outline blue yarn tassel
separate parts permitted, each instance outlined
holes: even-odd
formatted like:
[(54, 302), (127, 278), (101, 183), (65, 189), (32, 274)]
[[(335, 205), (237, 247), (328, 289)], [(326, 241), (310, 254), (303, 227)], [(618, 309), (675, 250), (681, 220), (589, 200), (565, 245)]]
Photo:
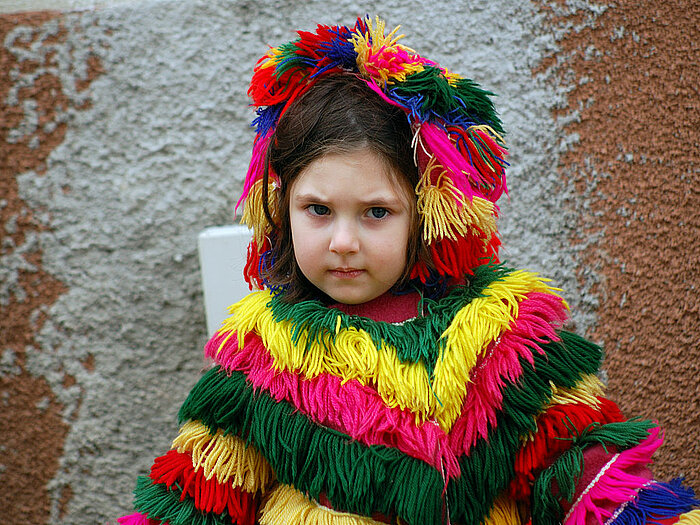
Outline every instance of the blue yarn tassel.
[(682, 485), (682, 479), (678, 478), (668, 483), (655, 483), (639, 491), (637, 498), (629, 503), (614, 521), (614, 525), (633, 525), (658, 524), (660, 520), (671, 518), (690, 511), (696, 506), (700, 505), (700, 500), (696, 499), (693, 489)]
[(255, 127), (258, 137), (263, 137), (267, 134), (269, 130), (274, 129), (284, 106), (284, 103), (280, 103), (272, 106), (258, 108), (256, 112), (258, 116), (252, 121), (251, 126)]

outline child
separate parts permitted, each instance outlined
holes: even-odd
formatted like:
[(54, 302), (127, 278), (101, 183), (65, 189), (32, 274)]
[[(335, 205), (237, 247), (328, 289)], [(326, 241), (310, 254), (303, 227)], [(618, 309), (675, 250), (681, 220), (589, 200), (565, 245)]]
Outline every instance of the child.
[(652, 421), (626, 420), (608, 399), (596, 375), (602, 355), (598, 347), (560, 328), (567, 316), (565, 302), (535, 274), (507, 269), (497, 262), (496, 202), (505, 190), (503, 130), (486, 91), (397, 43), (394, 33), (384, 36), (384, 23), (364, 18), (351, 27), (319, 27), (315, 33), (299, 32), (298, 40), (271, 50), (257, 65), (249, 92), (258, 109), (256, 142), (244, 189), (244, 220), (254, 231), (244, 276), (258, 289), (231, 308), (231, 316), (205, 347), (216, 364), (195, 387), (179, 413), (182, 427), (172, 446), (137, 483), (135, 503), (138, 512), (119, 521), (123, 524), (372, 524), (377, 523), (438, 524), (675, 523), (700, 523), (693, 492), (678, 482), (653, 482), (647, 466), (662, 437)]

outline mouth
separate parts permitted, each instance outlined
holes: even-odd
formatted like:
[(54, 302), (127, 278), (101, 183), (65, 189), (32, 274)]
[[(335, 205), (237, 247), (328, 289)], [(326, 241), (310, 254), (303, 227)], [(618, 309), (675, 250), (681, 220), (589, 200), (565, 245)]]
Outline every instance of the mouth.
[(336, 268), (328, 271), (333, 276), (339, 279), (352, 279), (357, 277), (364, 273), (364, 270), (352, 268)]

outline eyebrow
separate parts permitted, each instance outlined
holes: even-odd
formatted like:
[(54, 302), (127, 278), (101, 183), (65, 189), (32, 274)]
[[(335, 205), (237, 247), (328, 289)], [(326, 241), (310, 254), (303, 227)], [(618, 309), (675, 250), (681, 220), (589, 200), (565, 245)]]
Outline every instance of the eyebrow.
[[(383, 195), (375, 198), (370, 198), (359, 201), (361, 205), (365, 206), (388, 207), (399, 206), (403, 204), (402, 200), (398, 198), (385, 198)], [(316, 194), (310, 193), (300, 193), (295, 196), (294, 201), (304, 203), (308, 202), (321, 203), (326, 203), (328, 200)]]

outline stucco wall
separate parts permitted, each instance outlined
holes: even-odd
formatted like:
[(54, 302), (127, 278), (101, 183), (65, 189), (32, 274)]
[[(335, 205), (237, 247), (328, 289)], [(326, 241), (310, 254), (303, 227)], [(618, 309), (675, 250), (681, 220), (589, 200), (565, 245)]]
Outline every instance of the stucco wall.
[[(583, 212), (578, 219), (579, 228), (570, 238), (574, 245), (589, 245), (580, 257), (577, 274), (594, 273), (599, 280), (591, 292), (598, 298), (597, 320), (587, 331), (592, 338), (604, 343), (610, 395), (626, 412), (657, 419), (667, 429), (665, 446), (658, 456), (655, 473), (667, 478), (683, 472), (697, 491), (700, 487), (700, 305), (698, 298), (700, 255), (700, 61), (700, 3), (689, 1), (656, 2), (621, 0), (601, 11), (591, 22), (587, 16), (550, 6), (550, 27), (566, 31), (558, 52), (535, 71), (551, 71), (561, 88), (568, 88), (568, 104), (553, 115), (562, 120), (564, 133), (580, 137), (578, 143), (560, 158), (560, 172), (576, 189), (577, 195), (585, 195)], [(600, 239), (588, 244), (585, 239)]]
[[(196, 253), (196, 235), (205, 226), (229, 223), (250, 153), (252, 134), (245, 90), (253, 65), (266, 46), (291, 39), (291, 29), (352, 20), (368, 8), (356, 2), (342, 1), (329, 13), (327, 2), (250, 2), (204, 1), (95, 2), (85, 11), (6, 12), (0, 16), (0, 102), (2, 106), (0, 153), (0, 438), (2, 445), (0, 506), (8, 523), (89, 524), (107, 520), (129, 510), (133, 481), (168, 444), (176, 429), (176, 411), (203, 366), (201, 348), (206, 338)], [(668, 444), (659, 455), (657, 470), (664, 478), (684, 472), (693, 487), (700, 489), (699, 324), (695, 271), (699, 261), (698, 142), (699, 119), (697, 45), (700, 14), (693, 2), (670, 2), (663, 8), (624, 1), (609, 5), (510, 2), (501, 0), (454, 11), (454, 2), (399, 3), (377, 2), (375, 12), (408, 35), (404, 43), (493, 90), (508, 133), (510, 199), (502, 206), (503, 257), (514, 265), (538, 270), (553, 278), (571, 304), (576, 329), (605, 344), (611, 393), (627, 413), (658, 417), (668, 429)], [(26, 2), (18, 8), (44, 9), (48, 3)]]

